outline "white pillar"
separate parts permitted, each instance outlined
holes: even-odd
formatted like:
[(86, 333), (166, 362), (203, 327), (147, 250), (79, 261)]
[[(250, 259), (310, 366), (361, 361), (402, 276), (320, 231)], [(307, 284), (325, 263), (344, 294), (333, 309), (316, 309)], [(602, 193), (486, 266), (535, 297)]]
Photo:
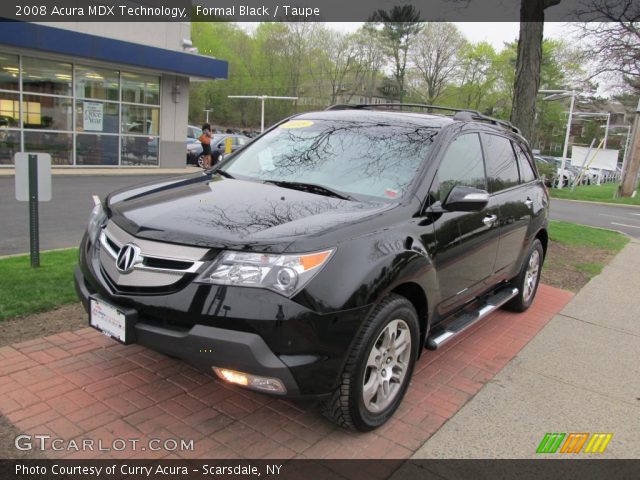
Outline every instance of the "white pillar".
[(562, 176), (564, 173), (568, 151), (568, 145), (570, 137), (570, 131), (572, 120), (574, 106), (575, 100), (575, 91), (571, 91), (571, 100), (566, 132), (564, 145), (563, 150), (563, 154), (561, 162), (560, 176), (557, 188), (562, 188)]

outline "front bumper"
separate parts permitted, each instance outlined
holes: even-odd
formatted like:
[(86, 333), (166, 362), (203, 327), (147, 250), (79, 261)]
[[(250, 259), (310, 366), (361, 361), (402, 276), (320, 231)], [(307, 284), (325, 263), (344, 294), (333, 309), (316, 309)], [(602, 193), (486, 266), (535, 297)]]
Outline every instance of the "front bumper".
[(74, 272), (76, 290), (87, 312), (91, 295), (118, 307), (133, 310), (137, 313), (130, 341), (182, 359), (210, 374), (213, 366), (265, 377), (277, 378), (285, 385), (287, 397), (322, 397), (335, 391), (352, 341), (369, 307), (323, 315), (314, 312), (291, 300), (269, 291), (238, 287), (222, 287), (185, 282), (175, 291), (160, 295), (125, 294), (112, 291), (94, 259), (89, 260), (91, 248), (86, 246), (86, 238), (81, 247), (81, 262)]

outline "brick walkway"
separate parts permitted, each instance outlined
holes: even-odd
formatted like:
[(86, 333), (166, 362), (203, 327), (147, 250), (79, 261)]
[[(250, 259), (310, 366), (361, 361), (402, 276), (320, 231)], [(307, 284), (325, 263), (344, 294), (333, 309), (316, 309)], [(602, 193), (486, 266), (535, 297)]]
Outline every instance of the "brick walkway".
[(131, 450), (103, 452), (47, 451), (51, 457), (148, 458), (407, 458), (519, 352), (573, 296), (569, 292), (541, 285), (534, 306), (524, 315), (498, 311), (436, 352), (425, 351), (417, 365), (411, 385), (399, 410), (384, 427), (366, 434), (349, 432), (336, 427), (322, 417), (314, 405), (288, 402), (229, 387), (183, 363), (137, 345), (123, 346), (89, 328), (60, 334), (0, 348), (0, 411), (22, 433), (37, 435), (46, 434), (67, 440), (93, 439), (110, 448), (114, 438), (141, 439), (138, 448), (147, 444), (148, 439), (194, 439), (195, 451), (177, 452)]

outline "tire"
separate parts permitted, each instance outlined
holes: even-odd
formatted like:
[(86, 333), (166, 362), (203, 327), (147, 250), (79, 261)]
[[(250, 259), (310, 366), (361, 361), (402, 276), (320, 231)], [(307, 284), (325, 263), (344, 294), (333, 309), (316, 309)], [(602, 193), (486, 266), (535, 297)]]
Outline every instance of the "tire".
[[(391, 293), (381, 301), (374, 310), (359, 333), (352, 348), (341, 376), (341, 384), (323, 406), (323, 414), (342, 427), (363, 432), (372, 430), (384, 424), (393, 414), (400, 404), (408, 387), (419, 349), (420, 339), (420, 331), (417, 314), (412, 304), (404, 297)], [(396, 348), (404, 346), (399, 353), (392, 350)], [(386, 353), (387, 359), (382, 358), (380, 354)]]
[(519, 289), (518, 295), (505, 304), (504, 308), (516, 312), (525, 312), (531, 305), (535, 297), (539, 283), (544, 258), (544, 254), (541, 242), (536, 238), (530, 247), (520, 272), (511, 282), (513, 286)]
[(204, 165), (204, 154), (203, 156), (202, 154), (197, 157), (197, 163), (198, 167), (202, 168), (206, 167)]

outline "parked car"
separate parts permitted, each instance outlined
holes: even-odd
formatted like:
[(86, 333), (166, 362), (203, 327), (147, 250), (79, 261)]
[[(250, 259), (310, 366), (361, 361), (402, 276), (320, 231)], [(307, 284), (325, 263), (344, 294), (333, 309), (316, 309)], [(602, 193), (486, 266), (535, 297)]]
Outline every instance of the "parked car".
[(202, 129), (201, 128), (196, 126), (188, 125), (187, 128), (187, 143), (191, 143), (192, 141), (196, 140), (200, 137), (202, 133)]
[(562, 158), (547, 156), (539, 156), (543, 159), (555, 165), (556, 169), (556, 174), (552, 184), (555, 186), (559, 185), (559, 182), (562, 181), (563, 188), (564, 187), (572, 185), (576, 178), (576, 173), (570, 169), (571, 165), (569, 158), (565, 160), (565, 169), (563, 170), (561, 169), (562, 163)]
[(437, 349), (501, 306), (520, 312), (529, 308), (535, 297), (548, 241), (548, 194), (536, 171), (528, 144), (511, 125), (473, 112), (460, 111), (453, 116), (389, 111), (378, 105), (305, 113), (280, 123), (214, 169), (114, 192), (95, 206), (80, 247), (80, 262), (75, 271), (75, 284), (92, 326), (124, 344), (135, 343), (183, 359), (233, 385), (281, 397), (322, 399), (324, 413), (340, 426), (365, 431), (381, 426), (392, 416), (405, 395), (416, 361), (425, 348)]
[(534, 155), (534, 159), (539, 175), (543, 178), (544, 184), (548, 187), (552, 186), (557, 174), (557, 168), (555, 164), (539, 156)]
[[(232, 143), (231, 152), (234, 152), (251, 142), (251, 139), (243, 135), (229, 134), (219, 134), (213, 136), (211, 141), (212, 149), (212, 164), (219, 162), (225, 151), (225, 147), (227, 138), (232, 138)], [(203, 167), (202, 153), (203, 151), (201, 143), (198, 141), (187, 143), (187, 164), (196, 165)]]

